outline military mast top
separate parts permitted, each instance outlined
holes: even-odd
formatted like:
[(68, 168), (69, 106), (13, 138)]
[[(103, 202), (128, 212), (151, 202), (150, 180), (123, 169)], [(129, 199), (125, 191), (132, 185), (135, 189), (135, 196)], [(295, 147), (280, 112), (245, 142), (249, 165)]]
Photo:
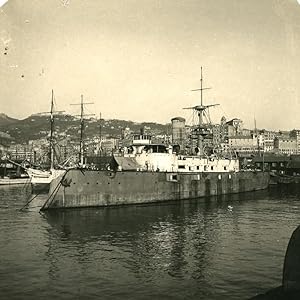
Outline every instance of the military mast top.
[(206, 125), (211, 124), (211, 121), (209, 113), (209, 107), (213, 107), (218, 105), (220, 104), (217, 104), (203, 105), (203, 90), (211, 89), (203, 87), (203, 82), (202, 65), (201, 67), (201, 73), (200, 84), (200, 88), (191, 90), (194, 91), (200, 91), (200, 94), (201, 104), (196, 106), (183, 108), (184, 109), (192, 109), (197, 112), (199, 118), (198, 127), (202, 128)]

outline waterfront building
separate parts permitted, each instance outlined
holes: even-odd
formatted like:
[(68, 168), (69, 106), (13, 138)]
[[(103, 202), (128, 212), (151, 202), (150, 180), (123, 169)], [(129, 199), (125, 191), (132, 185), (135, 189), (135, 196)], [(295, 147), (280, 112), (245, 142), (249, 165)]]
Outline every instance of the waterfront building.
[(8, 154), (10, 159), (16, 161), (22, 161), (26, 160), (29, 161), (33, 161), (34, 159), (34, 151), (32, 145), (24, 144), (12, 144), (7, 148), (7, 152)]
[(259, 131), (260, 135), (262, 135), (264, 139), (263, 150), (265, 152), (273, 152), (274, 150), (274, 140), (279, 134), (278, 132), (274, 131), (270, 131), (263, 129)]
[(241, 135), (233, 136), (229, 136), (228, 139), (228, 143), (229, 149), (233, 150), (239, 154), (243, 153), (244, 154), (252, 154), (260, 151), (260, 144), (262, 145), (263, 143), (262, 136), (253, 134), (246, 136)]
[(298, 150), (297, 143), (297, 138), (288, 136), (286, 135), (281, 135), (283, 136), (279, 136), (274, 139), (274, 151), (277, 153), (290, 155), (293, 154), (297, 154)]
[(282, 174), (285, 173), (286, 170), (291, 160), (289, 156), (285, 155), (265, 154), (267, 155), (262, 156), (258, 156), (254, 157), (253, 162), (253, 163), (257, 169), (262, 170), (269, 171)]
[(105, 137), (101, 142), (101, 150), (103, 154), (107, 155), (111, 155), (113, 152), (115, 150), (119, 148), (119, 140), (118, 138), (110, 137)]
[(297, 147), (297, 154), (300, 154), (300, 130), (296, 129), (294, 129), (290, 132), (290, 136), (296, 139)]
[(253, 131), (250, 129), (243, 128), (242, 130), (242, 134), (243, 136), (247, 136), (251, 135)]

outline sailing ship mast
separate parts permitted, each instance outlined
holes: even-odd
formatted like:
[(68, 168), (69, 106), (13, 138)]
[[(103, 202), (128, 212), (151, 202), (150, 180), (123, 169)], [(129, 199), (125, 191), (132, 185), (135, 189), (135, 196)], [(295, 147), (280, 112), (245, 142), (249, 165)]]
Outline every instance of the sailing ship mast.
[(85, 130), (84, 117), (86, 116), (95, 115), (93, 114), (85, 114), (84, 111), (84, 105), (95, 104), (92, 102), (83, 102), (83, 95), (81, 95), (81, 100), (80, 104), (70, 104), (73, 105), (80, 105), (81, 110), (80, 115), (80, 135), (79, 154), (79, 163), (82, 167), (84, 163), (85, 144), (84, 143), (84, 128)]
[(54, 93), (52, 88), (51, 104), (50, 115), (50, 137), (49, 144), (50, 148), (49, 146), (50, 156), (50, 169), (53, 169), (54, 167), (54, 144), (53, 140), (54, 122), (54, 113), (53, 115), (54, 107)]
[(83, 165), (84, 161), (84, 142), (83, 138), (84, 128), (84, 112), (83, 99), (83, 95), (81, 95), (81, 108), (80, 125), (80, 143), (79, 158), (80, 164)]
[(102, 116), (100, 111), (99, 118), (99, 137), (98, 152), (99, 156), (101, 156), (101, 151), (102, 135), (102, 124), (101, 120), (102, 122)]
[(41, 114), (50, 114), (50, 129), (49, 148), (49, 153), (50, 165), (50, 169), (53, 169), (54, 167), (54, 119), (55, 113), (60, 113), (65, 111), (55, 111), (54, 106), (54, 92), (52, 88), (51, 93), (51, 101), (50, 112), (41, 112)]

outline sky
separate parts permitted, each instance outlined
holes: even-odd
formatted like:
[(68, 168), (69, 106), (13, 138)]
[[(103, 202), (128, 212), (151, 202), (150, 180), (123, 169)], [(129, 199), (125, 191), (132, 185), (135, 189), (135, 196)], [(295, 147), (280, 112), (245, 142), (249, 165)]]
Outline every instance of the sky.
[(86, 107), (86, 112), (99, 117), (100, 111), (104, 119), (116, 118), (140, 122), (145, 121), (168, 123), (172, 117), (181, 116), (191, 121), (191, 111), (181, 108), (200, 104), (200, 93), (190, 91), (200, 86), (200, 70), (202, 65), (204, 85), (212, 88), (204, 92), (204, 104), (220, 103), (217, 107), (211, 108), (211, 118), (218, 123), (223, 115), (228, 119), (241, 117), (246, 128), (254, 128), (254, 118), (258, 128), (281, 130), (300, 128), (300, 58), (300, 4), (295, 0), (103, 0), (9, 0), (0, 9), (0, 112), (19, 119), (24, 118), (33, 113), (49, 111), (52, 88), (54, 92), (57, 108), (73, 114), (79, 114), (79, 107), (70, 104), (79, 103), (81, 93), (85, 101), (95, 103)]

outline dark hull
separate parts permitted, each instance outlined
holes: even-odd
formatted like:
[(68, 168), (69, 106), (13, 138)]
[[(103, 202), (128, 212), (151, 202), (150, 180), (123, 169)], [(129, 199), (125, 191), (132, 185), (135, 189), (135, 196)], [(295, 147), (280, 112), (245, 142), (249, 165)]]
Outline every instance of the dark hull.
[(300, 177), (299, 175), (295, 175), (277, 174), (271, 174), (270, 180), (270, 184), (287, 184), (300, 183)]
[(261, 190), (267, 188), (269, 183), (269, 174), (262, 172), (213, 173), (174, 173), (152, 172), (138, 172), (132, 171), (120, 172), (96, 171), (89, 170), (85, 171), (77, 170), (69, 170), (65, 175), (53, 180), (50, 186), (49, 199), (42, 209), (55, 208), (71, 208), (101, 206), (140, 204), (171, 200), (189, 199), (210, 196)]
[(31, 183), (31, 190), (33, 194), (47, 194), (49, 191), (50, 187), (50, 183), (34, 183), (36, 184)]

